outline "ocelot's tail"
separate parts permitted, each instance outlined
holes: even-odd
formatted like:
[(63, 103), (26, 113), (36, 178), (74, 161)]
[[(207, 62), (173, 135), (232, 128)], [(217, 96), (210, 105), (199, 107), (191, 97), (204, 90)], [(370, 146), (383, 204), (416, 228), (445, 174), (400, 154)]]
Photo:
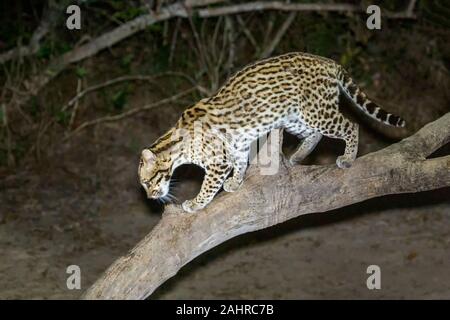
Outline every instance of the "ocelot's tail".
[(353, 80), (343, 68), (340, 68), (337, 76), (341, 90), (345, 94), (365, 113), (371, 117), (385, 124), (398, 127), (405, 127), (405, 121), (398, 116), (389, 113), (384, 110), (379, 106), (370, 100), (367, 96), (356, 84)]

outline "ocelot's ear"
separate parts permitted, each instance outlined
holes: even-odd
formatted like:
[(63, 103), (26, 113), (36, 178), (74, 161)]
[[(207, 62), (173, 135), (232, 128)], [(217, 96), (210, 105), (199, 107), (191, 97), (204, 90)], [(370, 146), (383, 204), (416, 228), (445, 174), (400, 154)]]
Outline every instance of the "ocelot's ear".
[(154, 161), (156, 157), (154, 153), (150, 150), (148, 149), (144, 149), (142, 152), (142, 159), (148, 164)]

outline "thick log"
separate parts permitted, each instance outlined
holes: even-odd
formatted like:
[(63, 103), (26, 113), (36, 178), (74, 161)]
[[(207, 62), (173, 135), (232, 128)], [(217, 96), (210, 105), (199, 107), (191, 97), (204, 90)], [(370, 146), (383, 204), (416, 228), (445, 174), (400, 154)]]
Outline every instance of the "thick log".
[(335, 165), (313, 166), (289, 166), (283, 163), (277, 175), (260, 175), (257, 165), (250, 168), (245, 183), (238, 192), (231, 194), (220, 194), (206, 209), (193, 214), (187, 214), (177, 207), (169, 206), (157, 226), (125, 256), (118, 259), (94, 284), (84, 295), (83, 299), (143, 299), (147, 297), (165, 281), (176, 274), (182, 267), (201, 254), (233, 237), (272, 226), (304, 214), (324, 212), (376, 197), (392, 194), (418, 192), (450, 186), (450, 155), (437, 158), (425, 159), (433, 152), (450, 141), (450, 112), (439, 119), (427, 125), (410, 137), (379, 151), (358, 158), (350, 169), (339, 169)]

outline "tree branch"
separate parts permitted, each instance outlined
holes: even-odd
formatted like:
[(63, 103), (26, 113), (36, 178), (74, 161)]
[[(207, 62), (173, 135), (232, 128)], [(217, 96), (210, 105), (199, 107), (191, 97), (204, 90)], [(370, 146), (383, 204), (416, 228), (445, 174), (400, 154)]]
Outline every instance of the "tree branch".
[(40, 42), (50, 31), (51, 29), (56, 23), (60, 17), (61, 9), (66, 7), (70, 2), (69, 0), (59, 1), (58, 4), (55, 0), (50, 0), (47, 7), (44, 8), (41, 20), (39, 24), (33, 33), (27, 46), (18, 46), (0, 54), (0, 64), (3, 64), (11, 60), (35, 54), (38, 52), (41, 46)]
[(295, 19), (297, 14), (296, 12), (291, 12), (280, 28), (275, 35), (269, 45), (265, 48), (264, 49), (260, 56), (262, 58), (266, 58), (270, 56), (276, 48), (287, 31)]
[[(204, 6), (223, 2), (223, 0), (186, 0), (167, 5), (156, 13), (152, 12), (138, 17), (121, 25), (114, 29), (101, 35), (87, 43), (75, 48), (52, 61), (43, 72), (33, 77), (26, 82), (27, 89), (33, 94), (36, 94), (64, 69), (69, 65), (85, 59), (129, 37), (153, 24), (177, 17), (187, 18), (196, 15), (202, 18), (207, 18), (240, 13), (265, 10), (292, 11), (316, 11), (339, 12), (363, 12), (362, 7), (351, 4), (316, 4), (288, 3), (280, 1), (256, 1), (233, 5), (227, 5), (209, 8), (204, 8)], [(395, 13), (385, 12), (383, 16), (395, 18), (415, 18), (412, 9), (408, 8), (405, 13)]]
[(65, 139), (65, 140), (69, 139), (83, 130), (87, 128), (101, 123), (117, 121), (137, 114), (138, 113), (152, 109), (175, 101), (180, 98), (192, 93), (197, 90), (196, 86), (180, 92), (179, 92), (179, 93), (164, 99), (158, 101), (153, 103), (147, 104), (143, 106), (134, 108), (126, 111), (122, 113), (115, 115), (111, 115), (94, 119), (83, 123), (71, 132)]
[(304, 214), (324, 212), (383, 195), (423, 191), (450, 186), (450, 155), (426, 160), (423, 156), (428, 155), (450, 140), (450, 112), (439, 119), (427, 125), (411, 137), (381, 150), (358, 158), (349, 170), (338, 169), (335, 165), (289, 167), (283, 163), (277, 175), (273, 176), (260, 175), (256, 166), (251, 167), (241, 190), (236, 193), (219, 195), (207, 209), (194, 214), (184, 213), (176, 206), (169, 206), (158, 225), (133, 249), (125, 256), (118, 259), (96, 282), (84, 295), (83, 299), (144, 299), (165, 281), (177, 273), (179, 269), (201, 254), (233, 237), (272, 226)]
[[(335, 3), (291, 3), (280, 1), (251, 1), (249, 2), (231, 5), (220, 6), (211, 8), (202, 8), (197, 11), (198, 15), (203, 18), (225, 15), (236, 14), (248, 12), (271, 10), (293, 12), (309, 12), (313, 11), (318, 12), (365, 12), (364, 7), (357, 5), (342, 3), (337, 4)], [(413, 11), (414, 7), (414, 3), (410, 4), (404, 12), (397, 12), (383, 11), (383, 17), (395, 19), (414, 19), (415, 15)]]
[(68, 109), (85, 96), (90, 93), (104, 88), (110, 86), (120, 83), (130, 81), (147, 81), (156, 84), (158, 78), (170, 76), (179, 77), (185, 79), (201, 93), (205, 93), (206, 89), (198, 85), (195, 80), (188, 76), (188, 75), (181, 72), (165, 72), (160, 74), (152, 75), (130, 75), (122, 76), (117, 78), (111, 79), (99, 84), (91, 86), (79, 92), (61, 108), (61, 111), (65, 111)]

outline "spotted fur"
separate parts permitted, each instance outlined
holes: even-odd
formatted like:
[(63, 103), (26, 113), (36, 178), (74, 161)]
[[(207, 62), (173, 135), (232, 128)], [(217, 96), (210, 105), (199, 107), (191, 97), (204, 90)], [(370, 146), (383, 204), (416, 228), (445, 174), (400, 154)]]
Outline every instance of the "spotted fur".
[(148, 148), (143, 150), (139, 170), (140, 181), (150, 198), (164, 198), (168, 193), (170, 180), (175, 168), (184, 163), (193, 163), (205, 169), (205, 177), (200, 191), (196, 198), (183, 202), (184, 211), (192, 212), (205, 207), (213, 198), (222, 186), (226, 192), (236, 191), (242, 183), (247, 166), (250, 144), (260, 136), (276, 128), (282, 128), (303, 140), (290, 159), (292, 163), (296, 163), (307, 157), (323, 136), (345, 140), (345, 153), (338, 157), (336, 163), (341, 168), (349, 168), (356, 157), (358, 146), (358, 126), (343, 116), (338, 107), (339, 98), (341, 91), (370, 117), (389, 125), (404, 126), (404, 120), (383, 110), (369, 99), (354, 82), (343, 68), (332, 60), (304, 53), (291, 53), (260, 61), (246, 67), (230, 78), (216, 94), (200, 101), (185, 111), (175, 126)]

